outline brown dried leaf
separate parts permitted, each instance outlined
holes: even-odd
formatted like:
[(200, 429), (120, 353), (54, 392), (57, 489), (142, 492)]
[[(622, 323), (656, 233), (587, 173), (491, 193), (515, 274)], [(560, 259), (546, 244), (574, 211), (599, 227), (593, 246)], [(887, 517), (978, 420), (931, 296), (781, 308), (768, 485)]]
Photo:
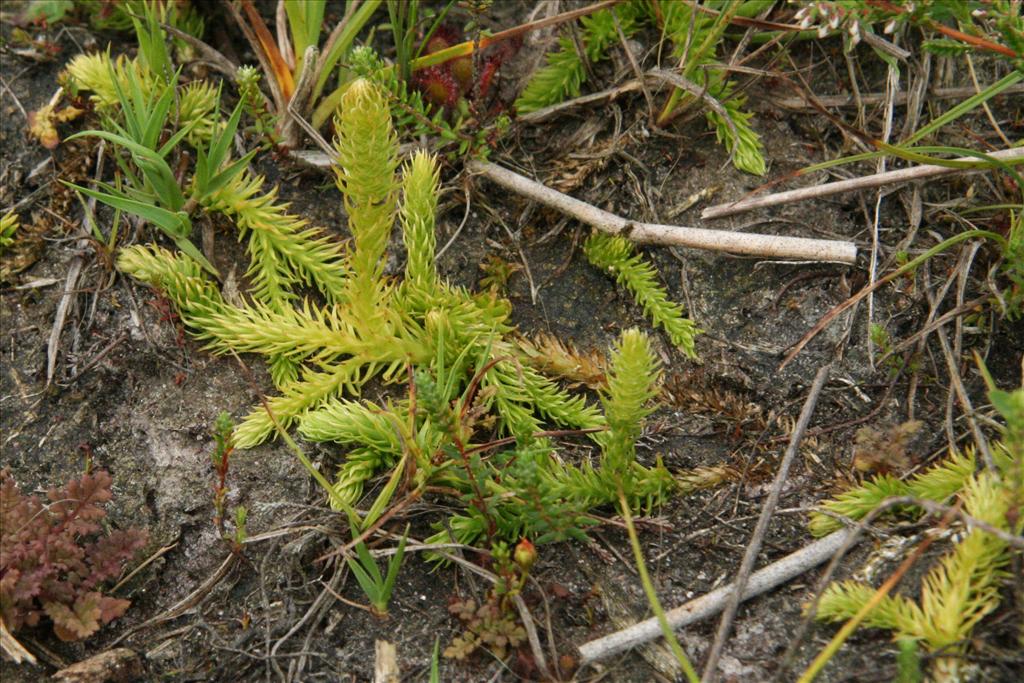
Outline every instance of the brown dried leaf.
[(521, 338), (518, 342), (527, 362), (532, 366), (547, 374), (562, 377), (568, 380), (581, 383), (595, 390), (604, 387), (606, 380), (606, 358), (598, 352), (581, 353), (570, 342), (564, 342), (552, 335), (540, 333), (531, 339)]
[(881, 428), (863, 427), (856, 432), (852, 463), (858, 471), (876, 474), (893, 473), (899, 474), (908, 470), (912, 463), (906, 448), (923, 425), (922, 421), (912, 420), (894, 426)]
[(84, 110), (72, 106), (68, 106), (59, 111), (55, 111), (55, 104), (48, 104), (29, 114), (28, 119), (30, 135), (35, 138), (47, 149), (55, 149), (61, 141), (56, 128), (57, 124), (73, 120), (82, 114)]

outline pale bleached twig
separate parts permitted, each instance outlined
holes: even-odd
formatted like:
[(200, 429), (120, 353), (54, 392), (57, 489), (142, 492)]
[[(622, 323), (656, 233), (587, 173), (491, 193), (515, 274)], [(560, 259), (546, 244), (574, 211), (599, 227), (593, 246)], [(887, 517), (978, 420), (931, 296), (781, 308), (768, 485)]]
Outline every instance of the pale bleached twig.
[(398, 683), (400, 680), (400, 670), (397, 659), (397, 650), (394, 644), (389, 641), (381, 639), (376, 639), (375, 645), (374, 683)]
[(716, 680), (718, 662), (726, 640), (729, 634), (743, 594), (747, 586), (770, 522), (800, 443), (806, 431), (829, 373), (830, 365), (824, 365), (817, 373), (803, 406), (786, 451), (783, 457), (745, 553), (720, 621), (716, 636), (708, 655), (702, 677), (703, 683), (712, 683)]
[[(937, 88), (927, 91), (927, 98), (932, 99), (963, 99), (977, 94), (978, 90), (973, 87), (956, 87), (954, 88)], [(770, 99), (771, 103), (786, 109), (814, 112), (819, 111), (811, 102), (810, 97), (798, 96), (799, 97), (777, 98)], [(851, 93), (841, 95), (819, 95), (814, 97), (814, 103), (824, 107), (842, 107), (856, 105), (856, 100)], [(860, 96), (861, 103), (867, 105), (881, 104), (887, 96), (885, 93), (867, 93)], [(1018, 94), (1024, 93), (1024, 84), (1015, 84), (1003, 91), (1001, 95)], [(894, 103), (898, 106), (906, 104), (911, 94), (906, 92), (896, 93)]]
[(982, 454), (983, 460), (988, 470), (992, 472), (997, 471), (986, 437), (979, 427), (974, 417), (974, 409), (963, 383), (954, 355), (950, 348), (949, 342), (943, 326), (939, 326), (935, 332), (940, 342), (946, 362), (950, 381), (953, 390), (958, 399), (966, 419), (974, 437), (976, 446)]
[(290, 149), (297, 147), (300, 141), (299, 128), (304, 128), (299, 121), (304, 118), (294, 112), (304, 112), (312, 96), (316, 78), (315, 67), (319, 53), (316, 45), (310, 45), (306, 50), (303, 56), (302, 71), (298, 77), (294, 92), (287, 105), (288, 115), (283, 120), (280, 127), (281, 144)]
[(37, 661), (34, 655), (23, 646), (13, 635), (8, 629), (1, 616), (0, 619), (0, 650), (16, 664), (20, 664), (26, 662), (32, 665), (36, 665)]
[(81, 255), (77, 255), (72, 259), (65, 282), (65, 287), (58, 305), (54, 320), (48, 340), (47, 349), (47, 358), (46, 381), (47, 385), (51, 385), (56, 369), (56, 363), (60, 345), (60, 340), (67, 316), (77, 290), (77, 284), (79, 276), (84, 265), (84, 259)]
[(169, 24), (160, 22), (161, 27), (167, 32), (186, 43), (198, 52), (202, 60), (226, 76), (233, 82), (237, 82), (237, 73), (238, 67), (219, 51), (203, 41)]
[(604, 232), (621, 235), (639, 243), (670, 245), (763, 257), (853, 263), (856, 259), (856, 247), (852, 242), (733, 232), (728, 231), (635, 222), (593, 206), (490, 162), (472, 160), (466, 163), (467, 169), (513, 191), (567, 214)]
[[(85, 264), (85, 259), (80, 253), (89, 247), (90, 228), (95, 215), (96, 197), (91, 197), (85, 203), (85, 211), (76, 246), (81, 251), (72, 258), (65, 281), (65, 287), (58, 305), (54, 320), (48, 340), (47, 353), (46, 386), (52, 384), (55, 372), (61, 337), (67, 316), (76, 295), (78, 279)], [(105, 142), (101, 142), (97, 150), (95, 178), (97, 182), (102, 175), (103, 169), (103, 157), (105, 150)], [(50, 101), (55, 104), (64, 88), (60, 88)]]
[[(974, 169), (956, 168), (929, 164), (917, 166), (804, 188), (800, 188), (709, 207), (702, 212), (701, 219), (719, 218), (754, 209), (807, 200), (849, 191), (867, 189), (956, 173), (971, 172), (985, 169)], [(1002, 161), (1019, 163), (1024, 161), (1024, 147), (1017, 147), (988, 153), (989, 156)], [(951, 161), (964, 162), (979, 162), (976, 157), (960, 157)]]
[[(852, 531), (840, 530), (821, 539), (752, 574), (742, 597), (746, 599), (757, 596), (791, 579), (824, 562), (843, 546)], [(656, 618), (652, 618), (612, 634), (587, 642), (579, 648), (581, 666), (601, 660), (660, 637), (661, 630)], [(733, 591), (734, 585), (730, 584), (666, 612), (666, 616), (671, 627), (676, 629), (701, 620), (722, 610)]]

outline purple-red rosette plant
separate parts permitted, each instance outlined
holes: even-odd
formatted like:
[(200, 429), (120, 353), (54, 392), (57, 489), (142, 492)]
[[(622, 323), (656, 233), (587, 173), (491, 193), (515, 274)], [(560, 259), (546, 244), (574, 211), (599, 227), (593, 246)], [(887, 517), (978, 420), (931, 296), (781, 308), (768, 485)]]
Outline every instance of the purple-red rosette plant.
[(0, 472), (0, 613), (7, 628), (14, 632), (24, 626), (36, 626), (44, 614), (52, 620), (54, 632), (60, 639), (67, 641), (84, 639), (124, 613), (131, 602), (103, 594), (104, 584), (120, 575), (124, 567), (147, 542), (147, 532), (135, 528), (104, 532), (99, 522), (107, 515), (103, 507), (112, 497), (110, 474), (101, 470), (74, 479), (63, 487), (49, 490), (46, 505), (36, 496), (22, 494), (9, 471), (5, 469)]

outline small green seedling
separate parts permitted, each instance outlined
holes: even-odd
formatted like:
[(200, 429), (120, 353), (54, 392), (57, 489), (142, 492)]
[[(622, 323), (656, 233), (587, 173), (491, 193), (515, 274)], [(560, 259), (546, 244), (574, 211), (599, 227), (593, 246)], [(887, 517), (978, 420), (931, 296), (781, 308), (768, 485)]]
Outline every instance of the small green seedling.
[(440, 642), (439, 638), (435, 637), (435, 641), (431, 661), (430, 677), (429, 679), (430, 683), (440, 683)]
[(10, 211), (0, 219), (0, 256), (16, 241), (14, 236), (19, 226), (19, 217), (14, 211)]
[[(389, 559), (386, 576), (381, 574), (379, 567), (363, 541), (358, 542), (355, 547), (357, 559), (351, 557), (345, 558), (349, 567), (370, 603), (371, 612), (380, 617), (386, 617), (393, 589), (404, 555), (408, 534), (408, 527), (401, 539), (394, 555)], [(352, 528), (353, 535), (358, 537), (359, 531), (358, 526), (353, 523)]]

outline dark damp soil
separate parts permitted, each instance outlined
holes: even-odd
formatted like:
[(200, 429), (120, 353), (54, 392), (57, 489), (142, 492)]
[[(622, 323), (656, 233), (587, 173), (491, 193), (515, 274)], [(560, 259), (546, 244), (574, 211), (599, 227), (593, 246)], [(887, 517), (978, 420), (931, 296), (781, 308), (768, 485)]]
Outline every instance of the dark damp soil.
[[(403, 680), (427, 680), (435, 641), (443, 649), (461, 630), (446, 608), (453, 597), (482, 596), (487, 587), (471, 574), (408, 557), (386, 621), (333, 598), (323, 586), (354, 602), (364, 600), (354, 580), (343, 581), (340, 566), (317, 558), (349, 538), (345, 519), (329, 512), (313, 482), (288, 450), (275, 441), (234, 456), (229, 505), (246, 505), (254, 542), (202, 599), (162, 623), (149, 625), (206, 582), (231, 553), (212, 525), (211, 422), (222, 411), (244, 416), (271, 385), (259, 360), (212, 357), (185, 335), (156, 293), (112, 271), (95, 245), (80, 235), (81, 206), (57, 181), (93, 176), (95, 146), (66, 142), (51, 153), (27, 138), (25, 116), (50, 100), (61, 65), (84, 44), (106, 45), (107, 38), (78, 27), (39, 33), (61, 49), (54, 61), (38, 62), (0, 48), (5, 87), (0, 105), (0, 208), (17, 206), (25, 231), (24, 267), (0, 293), (0, 443), (3, 461), (24, 491), (42, 491), (83, 471), (85, 456), (114, 475), (111, 524), (149, 528), (151, 554), (167, 549), (122, 589), (133, 604), (125, 616), (84, 643), (61, 643), (43, 628), (17, 634), (42, 663), (36, 669), (3, 663), (5, 680), (32, 680), (108, 648), (116, 641), (139, 652), (151, 680), (372, 680), (375, 639), (395, 644)], [(804, 511), (851, 480), (852, 439), (860, 426), (883, 430), (907, 419), (908, 392), (913, 390), (914, 416), (926, 423), (910, 448), (919, 463), (944, 450), (949, 378), (936, 342), (926, 347), (915, 389), (869, 361), (866, 306), (828, 326), (785, 370), (778, 370), (783, 353), (826, 313), (864, 285), (874, 194), (865, 192), (746, 214), (707, 227), (852, 240), (863, 255), (856, 266), (772, 262), (670, 248), (644, 248), (670, 294), (704, 330), (697, 343), (700, 362), (689, 361), (659, 333), (653, 333), (666, 371), (667, 399), (646, 428), (638, 457), (649, 462), (659, 455), (671, 470), (725, 464), (741, 474), (732, 483), (672, 500), (640, 525), (643, 550), (663, 605), (674, 606), (733, 580), (791, 428), (818, 367), (835, 363), (811, 425), (826, 431), (804, 440), (767, 536), (758, 567), (810, 543)], [(638, 93), (541, 124), (516, 126), (490, 157), (596, 205), (637, 220), (699, 226), (702, 207), (745, 195), (764, 181), (737, 172), (700, 117), (661, 133), (650, 130), (646, 100)], [(522, 333), (548, 332), (585, 350), (604, 350), (628, 326), (651, 330), (638, 307), (609, 277), (588, 264), (580, 249), (588, 229), (480, 179), (468, 179), (449, 166), (439, 221), (439, 246), (465, 225), (438, 265), (450, 280), (474, 288), (490, 255), (521, 266), (506, 285)], [(593, 532), (591, 542), (542, 546), (525, 597), (545, 641), (560, 655), (649, 613), (625, 534), (617, 524)], [(767, 680), (801, 622), (801, 605), (813, 596), (817, 570), (741, 607), (720, 668), (727, 681)], [(756, 84), (749, 96), (774, 179), (840, 153), (842, 142), (823, 117), (779, 109), (769, 102), (765, 84)], [(346, 235), (340, 199), (331, 179), (267, 155), (259, 164), (293, 209), (334, 235)], [(860, 630), (827, 667), (822, 680), (891, 680), (895, 672), (895, 648), (884, 633)], [(1024, 350), (1024, 328), (994, 319), (965, 345), (986, 350), (988, 367), (1003, 387), (1015, 384)], [(872, 316), (900, 340), (919, 330), (929, 310), (921, 293), (901, 282), (877, 291)], [(666, 656), (652, 649), (615, 658), (578, 673), (578, 680), (668, 681), (653, 664)], [(479, 655), (466, 663), (441, 659), (441, 681), (480, 681), (531, 678), (529, 666), (513, 658), (510, 667)], [(901, 240), (908, 215), (895, 195), (883, 204), (880, 233), (888, 255)], [(418, 539), (428, 535), (442, 500), (425, 500), (396, 518)], [(682, 631), (681, 642), (698, 666), (714, 637), (717, 617)], [(227, 228), (218, 229), (217, 266), (244, 273), (244, 254)], [(835, 632), (830, 625), (812, 625), (790, 673), (805, 666)], [(964, 194), (970, 179), (930, 183), (919, 188), (927, 205)], [(1003, 623), (983, 626), (977, 635), (1005, 653), (1014, 636), (1009, 613)], [(57, 345), (52, 381), (47, 382), (48, 342), (62, 297), (71, 303)], [(987, 680), (1013, 680), (1013, 662), (994, 657), (981, 667)], [(961, 368), (974, 405), (985, 404), (984, 385), (970, 363)], [(329, 447), (301, 444), (315, 461), (330, 469), (339, 459)], [(844, 559), (838, 575), (847, 577), (865, 562), (870, 542)], [(687, 196), (716, 187), (712, 199), (680, 211)], [(158, 240), (152, 229), (134, 227), (125, 239), (142, 243)], [(928, 267), (939, 282), (955, 261), (947, 257)], [(926, 210), (922, 229), (951, 230)], [(70, 270), (80, 270), (71, 293), (63, 291)], [(83, 127), (78, 121), (61, 128), (65, 135)], [(580, 442), (565, 442), (568, 454), (583, 448)], [(618, 76), (606, 65), (605, 84)], [(821, 179), (788, 181), (786, 188)]]

